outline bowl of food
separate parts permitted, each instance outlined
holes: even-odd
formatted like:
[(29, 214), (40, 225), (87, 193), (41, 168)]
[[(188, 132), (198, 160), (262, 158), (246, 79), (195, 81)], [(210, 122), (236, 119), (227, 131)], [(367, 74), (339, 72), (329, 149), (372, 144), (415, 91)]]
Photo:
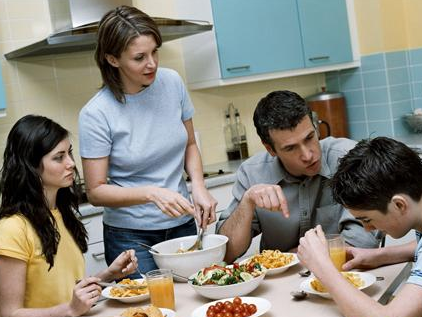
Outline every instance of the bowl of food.
[(188, 284), (199, 294), (204, 297), (212, 299), (220, 299), (229, 297), (242, 296), (249, 294), (256, 289), (265, 277), (266, 269), (258, 263), (242, 264), (235, 263), (232, 265), (223, 266), (215, 265), (203, 268), (196, 273), (190, 276)]
[[(228, 241), (228, 237), (217, 234), (209, 234), (204, 235), (202, 243), (204, 249), (187, 252), (186, 250), (195, 243), (197, 236), (188, 236), (169, 240), (153, 245), (153, 249), (159, 252), (158, 253), (150, 250), (156, 264), (161, 269), (170, 269), (176, 274), (187, 278), (202, 268), (221, 262), (224, 258), (226, 250), (226, 245)], [(175, 276), (174, 276), (175, 280), (185, 281)]]
[(142, 301), (150, 298), (148, 288), (143, 287), (145, 286), (147, 285), (145, 280), (141, 278), (142, 279), (137, 279), (133, 280), (129, 279), (124, 279), (117, 284), (135, 286), (142, 286), (142, 288), (137, 289), (135, 288), (132, 289), (119, 287), (116, 285), (116, 287), (110, 286), (106, 287), (102, 292), (102, 296), (111, 299), (117, 300), (126, 303), (133, 303)]

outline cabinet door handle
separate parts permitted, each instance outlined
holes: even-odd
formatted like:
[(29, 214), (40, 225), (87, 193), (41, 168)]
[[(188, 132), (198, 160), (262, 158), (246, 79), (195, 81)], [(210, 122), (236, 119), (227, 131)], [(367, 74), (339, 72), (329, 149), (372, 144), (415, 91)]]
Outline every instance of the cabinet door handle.
[(311, 61), (324, 60), (329, 59), (329, 56), (316, 56), (318, 57), (312, 57), (308, 59)]
[(243, 66), (229, 67), (225, 69), (230, 72), (233, 71), (239, 71), (246, 70), (250, 69), (250, 65), (241, 65)]
[(94, 259), (99, 260), (104, 258), (104, 252), (99, 252), (97, 253), (93, 253), (91, 254)]

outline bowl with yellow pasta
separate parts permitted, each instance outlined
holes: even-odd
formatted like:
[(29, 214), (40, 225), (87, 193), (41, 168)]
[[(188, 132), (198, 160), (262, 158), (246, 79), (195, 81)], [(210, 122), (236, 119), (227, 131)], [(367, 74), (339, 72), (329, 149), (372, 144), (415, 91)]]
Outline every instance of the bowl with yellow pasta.
[[(126, 303), (133, 303), (142, 301), (150, 298), (148, 288), (130, 289), (121, 288), (117, 287), (110, 286), (105, 288), (102, 292), (102, 296), (111, 299), (117, 300)], [(135, 280), (128, 279), (124, 279), (117, 284), (137, 286), (137, 285), (141, 286), (145, 286), (147, 285), (145, 280), (141, 278), (142, 279), (133, 279)]]
[(246, 259), (241, 262), (246, 264), (251, 263), (259, 263), (267, 269), (266, 274), (267, 276), (281, 273), (285, 271), (289, 268), (299, 263), (298, 256), (294, 253), (282, 252), (279, 250), (264, 250), (260, 253), (256, 254), (251, 257)]

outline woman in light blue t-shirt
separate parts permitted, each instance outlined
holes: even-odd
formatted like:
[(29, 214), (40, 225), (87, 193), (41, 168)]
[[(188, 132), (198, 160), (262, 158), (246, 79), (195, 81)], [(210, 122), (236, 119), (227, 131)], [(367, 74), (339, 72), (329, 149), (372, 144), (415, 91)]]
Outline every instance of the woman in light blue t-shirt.
[[(215, 219), (216, 201), (205, 188), (200, 154), (195, 141), (192, 119), (194, 109), (186, 89), (179, 75), (173, 70), (158, 67), (158, 49), (163, 42), (155, 22), (147, 15), (134, 7), (122, 6), (107, 13), (100, 22), (95, 57), (102, 75), (103, 87), (82, 109), (79, 118), (80, 151), (88, 197), (91, 204), (105, 206), (104, 219), (104, 237), (106, 261), (110, 261), (123, 250), (132, 248), (136, 250), (142, 273), (157, 268), (150, 254), (136, 243), (143, 242), (152, 245), (168, 239), (197, 233), (195, 221), (204, 228)], [(191, 200), (183, 175), (184, 170), (191, 177), (192, 184)]]

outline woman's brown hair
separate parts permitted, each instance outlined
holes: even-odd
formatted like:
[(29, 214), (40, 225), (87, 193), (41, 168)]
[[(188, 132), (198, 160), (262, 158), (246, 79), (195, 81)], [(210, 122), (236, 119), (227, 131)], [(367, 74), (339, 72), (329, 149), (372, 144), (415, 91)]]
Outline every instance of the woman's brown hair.
[(109, 64), (106, 58), (107, 53), (113, 56), (118, 59), (123, 51), (125, 51), (132, 41), (140, 35), (149, 35), (153, 36), (159, 48), (162, 44), (162, 38), (157, 26), (152, 18), (137, 8), (128, 6), (121, 6), (106, 13), (100, 21), (99, 26), (96, 51), (95, 52), (95, 60), (101, 72), (103, 83), (103, 87), (106, 86), (111, 90), (117, 100), (122, 103), (126, 103), (122, 83), (118, 69)]

